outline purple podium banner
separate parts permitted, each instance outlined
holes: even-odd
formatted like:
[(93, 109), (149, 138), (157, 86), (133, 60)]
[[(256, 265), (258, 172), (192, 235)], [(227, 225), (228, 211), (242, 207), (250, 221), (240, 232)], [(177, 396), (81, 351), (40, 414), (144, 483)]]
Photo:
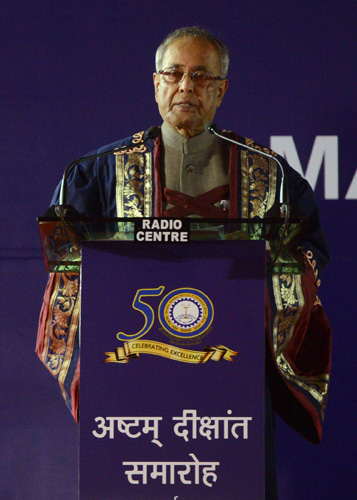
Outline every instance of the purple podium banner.
[(264, 496), (264, 272), (265, 252), (263, 242), (241, 241), (193, 242), (187, 245), (125, 242), (88, 242), (83, 244), (82, 267), (80, 436), (80, 500), (165, 500), (223, 500), (235, 498), (242, 500), (262, 500)]

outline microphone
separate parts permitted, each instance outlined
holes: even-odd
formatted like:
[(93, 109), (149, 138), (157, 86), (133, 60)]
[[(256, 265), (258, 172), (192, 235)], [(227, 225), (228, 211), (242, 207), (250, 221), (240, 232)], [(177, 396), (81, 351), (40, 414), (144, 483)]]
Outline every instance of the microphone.
[(252, 147), (245, 144), (224, 136), (219, 133), (217, 126), (214, 122), (210, 121), (205, 126), (205, 130), (214, 135), (224, 140), (245, 148), (249, 150), (267, 157), (272, 159), (279, 165), (281, 173), (282, 180), (281, 180), (279, 197), (280, 209), (283, 214), (288, 215), (290, 211), (289, 206), (289, 196), (287, 182), (284, 168), (280, 161), (276, 157), (271, 154), (256, 149)]
[(145, 135), (144, 143), (149, 139), (153, 140), (159, 136), (160, 134), (160, 127), (156, 126), (151, 126), (147, 131)]
[[(95, 159), (119, 152), (125, 152), (133, 148), (133, 147), (137, 147), (138, 143), (131, 142), (129, 145), (118, 148), (113, 149), (106, 152), (96, 154), (87, 156), (81, 157), (71, 162), (66, 168), (63, 175), (62, 179), (60, 192), (59, 199), (59, 206), (65, 205), (67, 201), (67, 180), (70, 172), (74, 166), (84, 161)], [(151, 126), (146, 132), (143, 140), (139, 144), (141, 145), (145, 144), (149, 140), (153, 140), (159, 136), (160, 132), (160, 128), (156, 126)]]

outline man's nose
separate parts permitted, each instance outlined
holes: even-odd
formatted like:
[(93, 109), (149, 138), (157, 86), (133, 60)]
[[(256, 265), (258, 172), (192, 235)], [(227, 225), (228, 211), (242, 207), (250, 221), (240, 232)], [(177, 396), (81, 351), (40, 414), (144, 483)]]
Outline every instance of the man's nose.
[(194, 84), (190, 74), (189, 73), (185, 73), (179, 83), (179, 88), (180, 92), (189, 92), (187, 93), (193, 92), (194, 88)]

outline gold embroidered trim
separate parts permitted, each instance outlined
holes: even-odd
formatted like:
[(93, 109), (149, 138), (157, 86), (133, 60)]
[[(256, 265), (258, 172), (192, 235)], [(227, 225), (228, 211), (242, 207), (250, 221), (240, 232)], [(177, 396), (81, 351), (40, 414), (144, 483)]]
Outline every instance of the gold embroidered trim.
[(49, 309), (46, 324), (45, 330), (44, 347), (42, 353), (42, 361), (50, 371), (51, 371), (46, 362), (47, 361), (50, 338), (51, 325), (53, 314), (54, 305), (57, 298), (61, 277), (61, 273), (55, 273), (55, 277), (54, 288), (50, 298)]
[(116, 157), (116, 195), (117, 217), (136, 217), (151, 216), (152, 198), (152, 157), (151, 153), (140, 154), (134, 153)]
[(318, 376), (297, 376), (292, 369), (290, 365), (286, 360), (283, 354), (279, 357), (279, 365), (284, 371), (284, 376), (293, 382), (298, 385), (306, 391), (318, 401), (322, 408), (322, 416), (326, 406), (327, 392), (330, 378), (328, 374), (322, 374)]
[(256, 217), (263, 218), (265, 214), (274, 204), (276, 194), (277, 166), (275, 161), (258, 154), (255, 154), (248, 151), (241, 151), (241, 176), (242, 188), (241, 192), (242, 208), (241, 206), (242, 217)]
[[(317, 287), (320, 287), (321, 283), (321, 281), (318, 277), (319, 271), (317, 267), (316, 268), (317, 263), (315, 259), (313, 257), (313, 252), (310, 250), (303, 254), (305, 255), (314, 272), (315, 276), (316, 282)], [(317, 295), (315, 300), (314, 305), (318, 305), (322, 306), (321, 300), (320, 300), (318, 296)]]
[(277, 163), (273, 160), (269, 158), (269, 188), (270, 186), (268, 193), (266, 210), (269, 210), (274, 204), (276, 195), (277, 175)]
[(249, 214), (249, 187), (248, 164), (248, 159), (247, 157), (248, 151), (242, 149), (241, 154), (241, 204), (242, 204), (241, 208), (242, 218), (248, 218)]
[(318, 305), (322, 306), (321, 300), (320, 300), (318, 296), (317, 295), (314, 303), (314, 305)]
[(288, 274), (290, 275), (273, 275), (273, 288), (277, 312), (274, 319), (273, 332), (274, 353), (279, 367), (283, 375), (289, 380), (300, 386), (305, 390), (321, 404), (323, 413), (326, 404), (326, 400), (329, 378), (329, 374), (323, 374), (316, 376), (297, 376), (293, 369), (286, 359), (284, 353), (292, 338), (298, 321), (301, 315), (305, 303), (303, 293), (301, 275)]
[(152, 183), (152, 154), (148, 154), (144, 156), (146, 160), (145, 162), (144, 173), (144, 217), (152, 217), (152, 190), (153, 192)]
[(124, 218), (124, 198), (123, 194), (124, 182), (124, 156), (116, 156), (116, 200), (117, 218)]
[(244, 137), (245, 143), (250, 147), (252, 147), (260, 151), (262, 151), (273, 156), (278, 156), (278, 155), (275, 151), (268, 148), (264, 147), (263, 148), (259, 146), (251, 139)]
[(250, 200), (250, 217), (256, 217), (263, 218), (266, 212), (273, 204), (275, 197), (276, 169), (275, 162), (270, 164), (270, 160), (258, 154), (248, 153), (247, 156), (249, 163)]
[(143, 140), (145, 131), (140, 131), (142, 132), (135, 133), (131, 142), (134, 144), (140, 144), (140, 146), (134, 146), (131, 148), (122, 150), (119, 148), (113, 153), (116, 157), (126, 154), (139, 153), (143, 153), (147, 151), (147, 146), (146, 148), (145, 144), (141, 144), (139, 143), (143, 143), (144, 139)]
[[(296, 289), (301, 288), (301, 276), (292, 274), (288, 275), (273, 275), (272, 280), (274, 295), (277, 311), (274, 321), (273, 331), (274, 347), (274, 351), (277, 359), (287, 346), (292, 338), (294, 332), (294, 328), (304, 305), (304, 298), (301, 292), (299, 295)], [(300, 298), (299, 302), (298, 294)]]
[(133, 136), (132, 142), (136, 144), (141, 142), (143, 141), (144, 131), (140, 131), (142, 132), (135, 133)]
[(63, 397), (66, 398), (66, 394), (65, 390), (64, 385), (71, 362), (74, 350), (75, 340), (76, 335), (78, 331), (79, 326), (80, 310), (81, 299), (80, 288), (74, 305), (72, 316), (71, 315), (69, 330), (67, 343), (67, 347), (64, 360), (59, 374), (58, 380), (62, 393)]
[(79, 278), (78, 274), (72, 273), (57, 273), (55, 279), (55, 287), (50, 301), (49, 314), (46, 326), (46, 330), (44, 350), (42, 356), (42, 360), (53, 376), (58, 378), (58, 380), (64, 382), (72, 358), (74, 346), (76, 330), (78, 324), (79, 314), (79, 303), (77, 300), (79, 296)]
[(310, 250), (308, 250), (308, 251), (304, 253), (308, 261), (312, 268), (313, 268), (316, 280), (316, 283), (318, 287), (321, 285), (321, 281), (318, 278), (319, 271), (317, 267), (317, 263), (315, 259), (314, 258), (313, 252)]
[(133, 147), (128, 149), (122, 150), (124, 151), (119, 150), (114, 152), (113, 154), (118, 157), (119, 156), (127, 154), (138, 153), (143, 153), (147, 151), (147, 147), (143, 144), (142, 145)]

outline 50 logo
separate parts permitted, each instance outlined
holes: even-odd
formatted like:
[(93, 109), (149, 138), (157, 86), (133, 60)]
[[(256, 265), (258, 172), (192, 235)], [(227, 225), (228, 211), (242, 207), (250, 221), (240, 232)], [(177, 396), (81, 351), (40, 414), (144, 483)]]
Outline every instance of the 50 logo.
[[(158, 306), (158, 319), (164, 331), (168, 334), (178, 338), (188, 340), (204, 334), (211, 326), (214, 316), (214, 307), (209, 297), (201, 291), (196, 289), (187, 287), (175, 289), (165, 295)], [(155, 318), (155, 314), (153, 308), (146, 302), (143, 299), (147, 297), (156, 297), (161, 295), (166, 287), (161, 286), (157, 288), (147, 289), (140, 289), (137, 291), (132, 304), (133, 309), (138, 311), (143, 315), (145, 320), (143, 328), (138, 332), (134, 334), (128, 334), (121, 332), (117, 333), (117, 338), (122, 341), (136, 340), (142, 337), (152, 328)]]

